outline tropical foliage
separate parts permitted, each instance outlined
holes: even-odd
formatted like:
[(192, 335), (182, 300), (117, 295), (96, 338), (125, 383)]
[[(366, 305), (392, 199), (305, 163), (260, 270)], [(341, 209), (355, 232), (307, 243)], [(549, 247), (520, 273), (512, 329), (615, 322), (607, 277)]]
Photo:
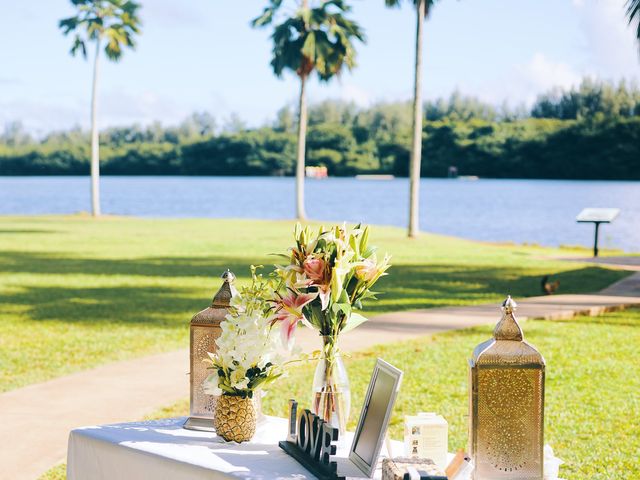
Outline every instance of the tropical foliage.
[(640, 42), (640, 0), (628, 0), (626, 4), (627, 9), (626, 12), (629, 20), (629, 24), (636, 23), (636, 35), (639, 42)]
[[(421, 167), (423, 176), (446, 177), (449, 166), (456, 166), (461, 175), (509, 178), (640, 179), (640, 90), (636, 85), (602, 83), (585, 80), (581, 86), (566, 91), (554, 90), (542, 95), (529, 112), (524, 108), (496, 107), (456, 93), (445, 99), (426, 102), (422, 139), (424, 149), (430, 153)], [(176, 126), (152, 125), (110, 128), (102, 131), (102, 168), (104, 174), (157, 175), (292, 175), (295, 170), (296, 139), (292, 122), (292, 108), (284, 107), (273, 122), (255, 129), (239, 129), (236, 122), (218, 122), (209, 114), (194, 114)], [(411, 103), (380, 104), (364, 109), (348, 103), (327, 101), (310, 107), (306, 162), (311, 166), (326, 165), (331, 176), (347, 176), (362, 173), (376, 173), (407, 176), (412, 119)], [(40, 139), (33, 138), (17, 123), (7, 125), (0, 137), (0, 175), (85, 175), (89, 172), (88, 155), (88, 133), (78, 130), (51, 133)]]
[(77, 15), (63, 19), (58, 23), (65, 36), (73, 32), (74, 38), (70, 53), (75, 56), (79, 51), (84, 58), (87, 58), (87, 42), (95, 42), (99, 49), (100, 42), (104, 42), (104, 51), (109, 60), (119, 61), (123, 53), (123, 47), (135, 47), (134, 35), (139, 33), (140, 23), (138, 16), (139, 4), (130, 0), (70, 0), (77, 10)]
[(344, 67), (350, 69), (355, 66), (355, 57), (354, 40), (364, 41), (364, 34), (357, 23), (344, 16), (351, 10), (343, 0), (322, 0), (310, 7), (308, 0), (301, 0), (293, 14), (284, 14), (283, 18), (278, 18), (283, 6), (283, 0), (271, 0), (260, 16), (253, 20), (252, 25), (259, 28), (275, 23), (272, 39), (274, 44), (271, 63), (275, 75), (279, 77), (287, 70), (296, 74), (300, 81), (300, 87), (298, 113), (298, 131), (296, 149), (296, 210), (298, 219), (305, 219), (304, 194), (307, 118), (306, 83), (311, 74), (315, 71), (320, 81), (326, 82), (340, 73)]
[(124, 47), (134, 48), (133, 35), (139, 33), (140, 20), (137, 15), (140, 4), (130, 0), (70, 0), (77, 11), (76, 15), (60, 20), (59, 25), (65, 36), (73, 32), (74, 38), (70, 53), (75, 56), (79, 51), (86, 60), (87, 54), (87, 42), (95, 43), (91, 108), (91, 189), (92, 211), (94, 216), (100, 215), (99, 175), (99, 139), (97, 121), (97, 87), (98, 83), (100, 50), (103, 43), (106, 56), (113, 61), (117, 61), (121, 58)]
[[(308, 2), (303, 0), (292, 16), (287, 16), (275, 25), (272, 37), (274, 44), (271, 63), (274, 72), (278, 77), (288, 70), (305, 79), (315, 71), (321, 81), (328, 81), (341, 71), (343, 67), (351, 68), (355, 67), (355, 49), (352, 41), (356, 39), (364, 42), (364, 34), (357, 23), (344, 16), (351, 10), (343, 0), (322, 0), (309, 7)], [(260, 16), (253, 20), (252, 25), (256, 27), (262, 27), (275, 23), (284, 0), (272, 0)]]

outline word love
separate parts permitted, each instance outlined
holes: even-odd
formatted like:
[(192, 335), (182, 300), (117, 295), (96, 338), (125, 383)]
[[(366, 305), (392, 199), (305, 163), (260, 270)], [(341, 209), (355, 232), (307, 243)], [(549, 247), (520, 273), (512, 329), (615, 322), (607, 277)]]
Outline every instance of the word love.
[(289, 400), (289, 416), (288, 433), (286, 441), (279, 443), (280, 447), (320, 478), (335, 478), (338, 463), (330, 461), (331, 456), (336, 455), (336, 447), (335, 443), (338, 439), (338, 429), (332, 427), (320, 418), (306, 409), (298, 415), (296, 400)]

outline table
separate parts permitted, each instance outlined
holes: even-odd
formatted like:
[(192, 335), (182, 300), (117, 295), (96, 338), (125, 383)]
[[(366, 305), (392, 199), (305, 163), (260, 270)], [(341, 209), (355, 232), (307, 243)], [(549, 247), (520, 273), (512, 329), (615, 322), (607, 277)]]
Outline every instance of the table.
[[(308, 479), (316, 478), (280, 448), (277, 443), (286, 437), (287, 420), (283, 418), (264, 417), (258, 425), (254, 438), (251, 442), (240, 444), (225, 442), (213, 433), (187, 430), (181, 427), (187, 417), (160, 420), (85, 427), (72, 430), (69, 436), (67, 464), (67, 480), (124, 480), (129, 479), (148, 480), (253, 479), (268, 480), (283, 479)], [(352, 436), (346, 435), (338, 446), (338, 456), (347, 456)], [(403, 443), (394, 441), (391, 446), (397, 456), (403, 453)]]

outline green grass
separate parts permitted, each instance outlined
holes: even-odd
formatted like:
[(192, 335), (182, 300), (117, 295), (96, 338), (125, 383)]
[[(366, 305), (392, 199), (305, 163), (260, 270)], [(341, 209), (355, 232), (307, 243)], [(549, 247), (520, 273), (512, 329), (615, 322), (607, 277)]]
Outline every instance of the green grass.
[[(86, 217), (0, 217), (0, 392), (108, 362), (188, 346), (188, 320), (196, 312), (205, 307), (220, 284), (219, 275), (228, 266), (243, 280), (247, 278), (249, 264), (272, 264), (270, 253), (284, 251), (291, 243), (292, 222), (238, 220), (105, 218), (96, 221)], [(538, 295), (541, 275), (551, 274), (561, 281), (561, 293), (596, 291), (623, 277), (627, 273), (578, 263), (549, 260), (545, 256), (563, 254), (564, 250), (508, 245), (493, 245), (434, 235), (424, 235), (415, 240), (406, 239), (404, 230), (390, 227), (374, 227), (371, 241), (394, 256), (390, 275), (380, 282), (381, 300), (366, 306), (365, 314), (399, 310), (500, 301), (508, 292), (517, 298)]]
[[(640, 401), (640, 378), (637, 374), (637, 347), (640, 343), (640, 310), (635, 309), (593, 317), (580, 317), (565, 321), (531, 321), (523, 323), (526, 340), (534, 344), (543, 354), (547, 362), (545, 440), (566, 463), (561, 468), (561, 476), (568, 479), (595, 479), (608, 480), (637, 478), (640, 474), (637, 454), (640, 450)], [(376, 357), (381, 357), (405, 371), (405, 375), (391, 423), (390, 432), (392, 438), (403, 439), (403, 416), (421, 411), (435, 411), (443, 414), (449, 423), (449, 450), (467, 447), (467, 361), (474, 346), (491, 336), (492, 327), (480, 327), (439, 334), (411, 341), (376, 347), (354, 355), (346, 360), (351, 382), (353, 397), (350, 428), (354, 428), (366, 388)], [(303, 404), (309, 404), (313, 365), (306, 365), (292, 371), (289, 377), (276, 384), (264, 400), (264, 413), (286, 417), (288, 398), (296, 398)], [(148, 417), (157, 418), (187, 415), (189, 402), (185, 399)]]

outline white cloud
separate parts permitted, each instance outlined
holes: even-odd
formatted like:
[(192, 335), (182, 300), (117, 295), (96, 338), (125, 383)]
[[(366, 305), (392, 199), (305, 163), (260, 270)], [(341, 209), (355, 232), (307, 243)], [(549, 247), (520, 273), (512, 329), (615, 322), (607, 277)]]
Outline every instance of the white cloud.
[(562, 62), (557, 62), (550, 59), (542, 53), (538, 52), (525, 64), (521, 65), (516, 65), (514, 69), (516, 76), (520, 77), (520, 81), (527, 86), (527, 89), (532, 92), (540, 92), (556, 87), (568, 88), (579, 83), (581, 79), (582, 74), (574, 70), (569, 64)]
[(626, 0), (574, 0), (575, 9), (580, 20), (579, 24), (584, 38), (584, 43), (581, 49), (585, 55), (587, 64), (596, 71), (597, 75), (604, 78), (617, 79), (623, 77), (631, 77), (640, 78), (640, 62), (638, 56), (637, 44), (633, 29), (628, 23), (625, 13), (625, 6)]
[(156, 120), (166, 123), (176, 123), (191, 112), (183, 105), (178, 106), (171, 98), (149, 90), (134, 94), (122, 91), (112, 90), (107, 90), (100, 96), (99, 109), (99, 117), (102, 125), (129, 125), (133, 123), (148, 124)]
[(552, 58), (540, 52), (536, 52), (525, 62), (512, 65), (479, 83), (467, 81), (456, 86), (462, 93), (476, 96), (486, 102), (499, 105), (505, 102), (511, 105), (517, 105), (523, 103), (528, 106), (532, 105), (538, 95), (555, 87), (569, 88), (580, 83), (584, 72), (579, 72), (569, 64)]
[(341, 100), (354, 103), (359, 106), (363, 107), (367, 107), (371, 104), (372, 100), (369, 93), (364, 89), (357, 86), (353, 84), (348, 83), (341, 86), (340, 91), (340, 96)]

